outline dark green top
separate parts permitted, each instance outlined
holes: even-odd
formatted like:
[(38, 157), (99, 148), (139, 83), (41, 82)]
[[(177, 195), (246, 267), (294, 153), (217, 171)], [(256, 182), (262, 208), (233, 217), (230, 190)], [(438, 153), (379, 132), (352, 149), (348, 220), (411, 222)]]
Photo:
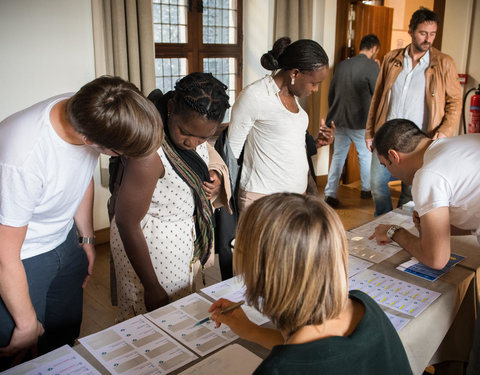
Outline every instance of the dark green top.
[(255, 371), (254, 375), (268, 374), (277, 375), (283, 374), (287, 375), (332, 374), (338, 375), (347, 374), (364, 375), (387, 374), (391, 375), (400, 374), (412, 374), (406, 353), (395, 329), (388, 318), (374, 300), (361, 291), (354, 290), (349, 293), (351, 298), (363, 304), (365, 308), (365, 314), (351, 335), (346, 337), (335, 336), (304, 344), (295, 344), (275, 346), (270, 354)]

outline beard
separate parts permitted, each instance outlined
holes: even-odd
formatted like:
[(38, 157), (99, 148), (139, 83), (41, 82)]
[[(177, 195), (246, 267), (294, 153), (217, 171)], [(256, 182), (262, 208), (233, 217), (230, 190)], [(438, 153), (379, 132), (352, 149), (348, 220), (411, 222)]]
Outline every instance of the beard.
[(431, 43), (427, 42), (424, 42), (420, 44), (415, 41), (412, 41), (412, 43), (415, 49), (419, 52), (425, 52), (429, 50), (431, 46)]

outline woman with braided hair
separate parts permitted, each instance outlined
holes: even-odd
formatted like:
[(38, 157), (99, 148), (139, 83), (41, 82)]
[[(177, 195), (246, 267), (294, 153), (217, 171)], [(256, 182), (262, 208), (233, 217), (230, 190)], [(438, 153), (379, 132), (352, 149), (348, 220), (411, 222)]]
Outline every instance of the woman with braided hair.
[[(240, 180), (239, 201), (240, 211), (262, 196), (278, 192), (292, 192), (301, 194), (306, 193), (309, 169), (306, 147), (306, 133), (309, 121), (308, 115), (298, 103), (297, 97), (306, 97), (318, 90), (320, 84), (328, 75), (328, 57), (323, 49), (317, 42), (307, 39), (298, 40), (292, 43), (289, 37), (282, 37), (275, 42), (271, 51), (263, 55), (260, 61), (263, 67), (272, 73), (244, 88), (234, 103), (228, 133), (229, 144), (235, 157), (239, 158), (244, 147), (244, 156)], [(319, 133), (312, 147), (308, 147), (309, 155), (316, 153), (316, 148), (333, 143), (334, 127), (326, 127), (323, 118), (320, 123)]]
[[(157, 308), (191, 293), (195, 265), (199, 263), (203, 268), (213, 251), (213, 214), (210, 201), (219, 195), (222, 182), (229, 178), (227, 173), (219, 174), (209, 170), (209, 150), (206, 142), (215, 132), (223, 119), (229, 104), (225, 85), (208, 73), (193, 73), (177, 81), (174, 90), (163, 95), (159, 89), (148, 95), (160, 112), (164, 124), (165, 138), (161, 148), (155, 153), (145, 158), (127, 159), (115, 204), (115, 214), (111, 226), (111, 249), (115, 266), (118, 298), (118, 320), (123, 320)], [(229, 182), (222, 186), (229, 187)]]

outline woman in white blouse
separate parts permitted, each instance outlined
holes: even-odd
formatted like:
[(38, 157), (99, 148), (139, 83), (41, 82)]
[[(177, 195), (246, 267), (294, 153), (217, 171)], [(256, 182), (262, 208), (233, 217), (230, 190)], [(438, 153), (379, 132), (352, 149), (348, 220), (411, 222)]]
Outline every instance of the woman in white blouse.
[[(320, 84), (328, 75), (328, 57), (322, 47), (313, 40), (303, 39), (292, 43), (288, 37), (282, 37), (275, 42), (272, 49), (262, 56), (261, 65), (272, 73), (244, 88), (233, 106), (228, 136), (230, 146), (235, 157), (239, 158), (244, 147), (244, 153), (239, 194), (239, 207), (240, 211), (262, 196), (280, 192), (306, 193), (308, 174), (309, 169), (306, 148), (306, 133), (309, 121), (308, 115), (298, 103), (297, 97), (305, 97), (318, 90)], [(328, 128), (322, 118), (316, 144), (316, 148), (333, 143), (334, 129), (333, 123)]]

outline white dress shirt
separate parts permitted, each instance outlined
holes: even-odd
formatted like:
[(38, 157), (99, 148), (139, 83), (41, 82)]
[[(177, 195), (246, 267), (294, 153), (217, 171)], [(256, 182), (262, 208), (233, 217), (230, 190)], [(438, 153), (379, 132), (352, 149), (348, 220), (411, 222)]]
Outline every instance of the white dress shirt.
[(423, 131), (427, 130), (429, 116), (425, 101), (425, 71), (428, 67), (430, 62), (430, 55), (428, 50), (420, 59), (416, 65), (412, 70), (412, 60), (408, 53), (408, 49), (405, 48), (403, 69), (398, 76), (393, 86), (392, 90), (389, 110), (387, 116), (387, 121), (391, 119), (401, 118), (410, 120), (416, 124)]
[(270, 194), (278, 192), (289, 192), (304, 193), (307, 187), (308, 167), (305, 138), (308, 122), (308, 116), (298, 103), (299, 113), (293, 113), (287, 110), (282, 103), (279, 96), (279, 89), (271, 75), (266, 76), (243, 89), (233, 106), (228, 135), (229, 143), (235, 157), (238, 158), (245, 143), (243, 166), (240, 182), (240, 188), (245, 191), (263, 194)]

